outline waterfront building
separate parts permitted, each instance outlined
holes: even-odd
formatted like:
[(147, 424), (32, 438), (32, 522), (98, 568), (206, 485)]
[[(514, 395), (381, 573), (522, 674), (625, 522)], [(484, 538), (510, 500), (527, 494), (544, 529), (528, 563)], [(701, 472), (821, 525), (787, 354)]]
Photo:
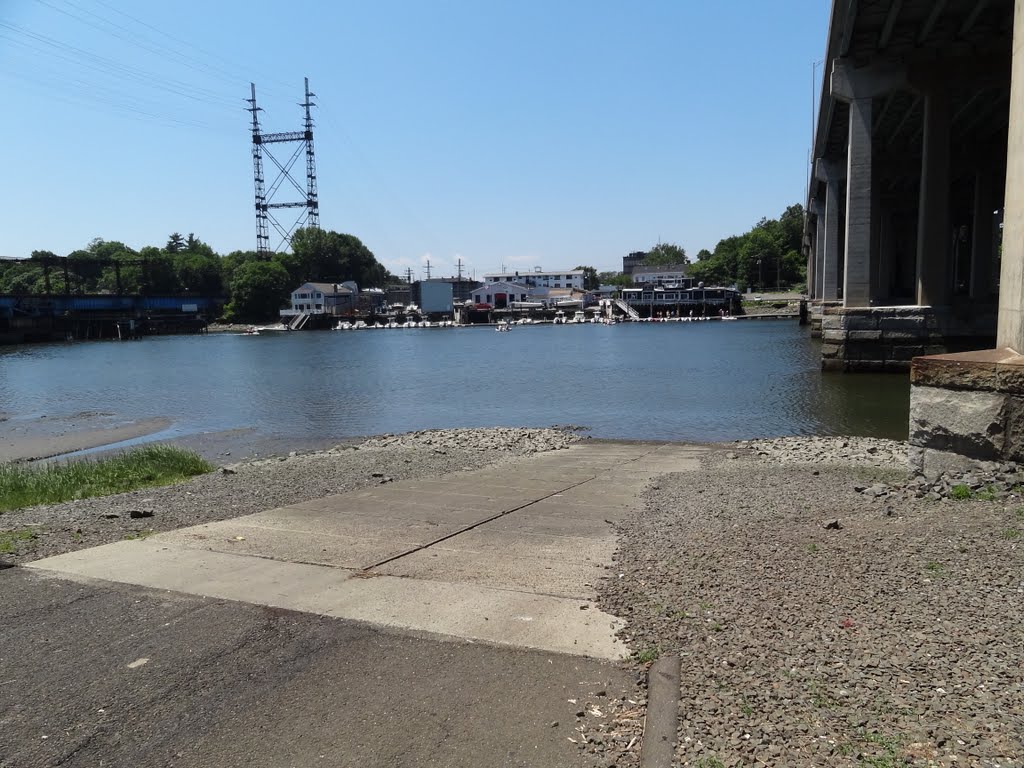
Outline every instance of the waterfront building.
[(683, 264), (675, 265), (649, 266), (638, 266), (633, 269), (632, 274), (633, 282), (638, 285), (650, 284), (668, 286), (677, 286), (687, 288), (692, 287), (694, 280), (687, 276), (687, 265)]
[(534, 288), (569, 288), (584, 289), (584, 273), (583, 269), (573, 270), (561, 270), (553, 272), (545, 272), (538, 268), (531, 272), (506, 272), (486, 274), (484, 278), (485, 283), (507, 282)]
[(687, 316), (692, 309), (697, 314), (704, 314), (711, 310), (715, 312), (722, 309), (732, 312), (738, 309), (740, 302), (740, 293), (731, 288), (717, 286), (705, 287), (701, 285), (688, 287), (676, 286), (657, 286), (651, 284), (641, 287), (625, 288), (621, 289), (621, 300), (638, 311), (647, 311), (654, 315), (655, 310), (664, 311), (678, 311), (681, 316)]
[(471, 292), (471, 301), (476, 305), (487, 305), (499, 309), (507, 307), (510, 302), (525, 302), (531, 300), (532, 292), (522, 284), (504, 281), (496, 281), (485, 283)]
[(334, 283), (306, 282), (291, 292), (291, 307), (280, 311), (282, 318), (302, 314), (319, 314), (338, 315), (348, 313), (354, 310), (358, 289), (355, 283), (349, 282), (340, 284)]

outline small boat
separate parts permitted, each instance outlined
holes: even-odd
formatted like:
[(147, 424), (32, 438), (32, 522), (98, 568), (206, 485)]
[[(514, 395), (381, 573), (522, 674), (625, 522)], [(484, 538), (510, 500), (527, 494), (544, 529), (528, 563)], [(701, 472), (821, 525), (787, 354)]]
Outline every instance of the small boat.
[(552, 323), (555, 324), (564, 324), (568, 321), (566, 321), (565, 313), (561, 310), (556, 310)]
[(245, 330), (242, 335), (259, 336), (260, 332), (257, 328), (253, 326)]
[(365, 329), (368, 327), (365, 321), (361, 320), (357, 320), (352, 327), (355, 330), (360, 330)]
[(349, 330), (353, 328), (352, 323), (345, 321), (340, 321), (334, 326), (333, 330)]
[(511, 323), (506, 320), (498, 323), (495, 329), (498, 332), (507, 332), (511, 330)]

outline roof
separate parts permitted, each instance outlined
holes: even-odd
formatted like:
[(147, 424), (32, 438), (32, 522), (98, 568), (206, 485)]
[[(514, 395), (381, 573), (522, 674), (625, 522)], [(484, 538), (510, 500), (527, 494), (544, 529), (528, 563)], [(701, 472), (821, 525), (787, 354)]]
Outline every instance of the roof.
[(308, 287), (325, 294), (352, 294), (352, 290), (345, 286), (340, 284), (317, 282), (306, 282), (301, 285), (292, 292)]
[(471, 291), (475, 293), (479, 291), (493, 291), (496, 289), (514, 289), (518, 292), (523, 291), (527, 291), (528, 286), (504, 281), (499, 281), (495, 282), (482, 284)]
[(675, 273), (680, 273), (686, 276), (688, 264), (677, 264), (673, 265), (649, 266), (644, 265), (633, 268), (633, 275), (644, 274)]

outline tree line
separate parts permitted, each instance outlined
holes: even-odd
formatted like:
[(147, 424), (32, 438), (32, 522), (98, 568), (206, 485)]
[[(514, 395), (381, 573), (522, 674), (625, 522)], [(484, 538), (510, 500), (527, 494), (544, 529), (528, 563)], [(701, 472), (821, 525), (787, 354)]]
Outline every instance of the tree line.
[[(718, 285), (728, 286), (735, 284), (742, 289), (763, 290), (773, 287), (802, 288), (806, 286), (806, 262), (801, 255), (804, 211), (800, 204), (788, 206), (778, 219), (763, 218), (745, 233), (721, 239), (712, 251), (701, 249), (692, 263), (684, 248), (674, 243), (658, 243), (647, 251), (642, 263), (646, 266), (670, 266), (682, 264), (688, 265), (687, 274), (707, 286)], [(577, 266), (584, 271), (584, 288), (594, 289), (601, 285), (633, 285), (632, 277), (621, 272), (598, 272), (593, 267)]]
[(95, 238), (87, 247), (67, 254), (67, 270), (45, 264), (58, 256), (50, 251), (33, 251), (28, 259), (0, 262), (0, 294), (112, 294), (189, 295), (225, 298), (224, 319), (234, 321), (256, 321), (275, 317), (295, 287), (306, 281), (337, 282), (352, 280), (362, 287), (382, 287), (397, 280), (356, 236), (307, 227), (294, 233), (291, 252), (262, 256), (253, 251), (234, 251), (222, 256), (194, 235), (171, 234), (163, 247), (147, 246), (136, 251), (122, 242)]

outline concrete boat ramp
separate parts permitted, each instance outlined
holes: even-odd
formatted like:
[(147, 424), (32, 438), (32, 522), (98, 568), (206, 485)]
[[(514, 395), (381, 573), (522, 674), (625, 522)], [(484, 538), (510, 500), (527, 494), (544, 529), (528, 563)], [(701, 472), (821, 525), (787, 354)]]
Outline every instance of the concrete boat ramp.
[(704, 449), (696, 446), (586, 442), (561, 451), (538, 454), (510, 463), (435, 479), (398, 482), (233, 519), (38, 560), (27, 567), (74, 579), (95, 579), (349, 619), (397, 629), (607, 660), (620, 658), (628, 652), (615, 635), (620, 621), (593, 606), (598, 580), (607, 574), (616, 544), (613, 525), (637, 506), (639, 493), (651, 478), (663, 473), (694, 470)]

